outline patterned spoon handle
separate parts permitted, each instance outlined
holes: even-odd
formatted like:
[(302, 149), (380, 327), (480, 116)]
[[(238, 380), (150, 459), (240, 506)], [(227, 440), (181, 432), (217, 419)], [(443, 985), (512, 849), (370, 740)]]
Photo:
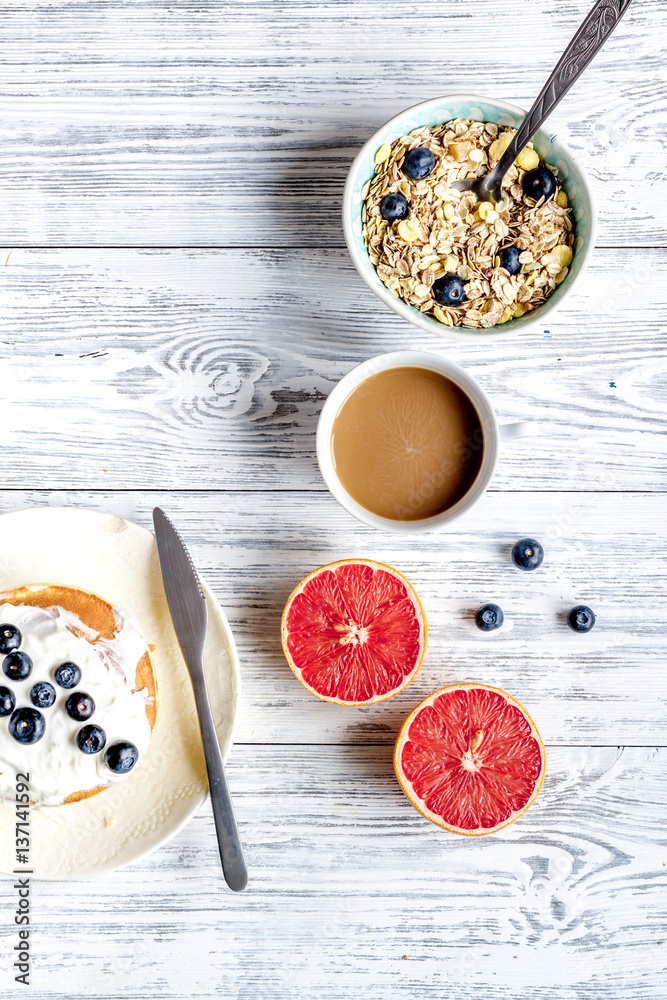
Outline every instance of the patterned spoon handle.
[(512, 141), (492, 172), (499, 183), (518, 155), (584, 70), (611, 34), (632, 0), (598, 0), (570, 42), (516, 133)]

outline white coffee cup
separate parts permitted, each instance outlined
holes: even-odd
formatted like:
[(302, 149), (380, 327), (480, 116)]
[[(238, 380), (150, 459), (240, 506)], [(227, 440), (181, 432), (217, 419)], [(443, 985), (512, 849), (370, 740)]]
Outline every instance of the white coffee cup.
[[(499, 426), (493, 409), (487, 396), (475, 380), (464, 370), (441, 355), (422, 351), (397, 351), (374, 357), (357, 366), (341, 379), (328, 396), (319, 418), (316, 437), (316, 450), (319, 467), (327, 487), (343, 508), (367, 525), (385, 531), (405, 534), (441, 530), (471, 507), (485, 492), (494, 473), (498, 457), (500, 440), (537, 435), (539, 430), (538, 424), (522, 422)], [(472, 485), (462, 498), (449, 508), (433, 516), (419, 520), (406, 521), (394, 520), (380, 516), (368, 510), (355, 501), (342, 486), (336, 473), (332, 455), (331, 440), (334, 420), (343, 403), (354, 389), (367, 378), (382, 371), (402, 367), (414, 367), (437, 372), (455, 383), (466, 395), (475, 407), (482, 430), (484, 447), (481, 466)]]

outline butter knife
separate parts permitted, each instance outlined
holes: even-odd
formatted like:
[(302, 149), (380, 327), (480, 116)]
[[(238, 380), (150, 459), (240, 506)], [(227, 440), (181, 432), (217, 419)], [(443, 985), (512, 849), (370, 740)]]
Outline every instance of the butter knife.
[(248, 876), (221, 753), (208, 696), (203, 666), (203, 656), (208, 623), (206, 602), (200, 582), (191, 559), (176, 529), (161, 508), (157, 507), (152, 511), (160, 566), (167, 600), (172, 620), (182, 653), (190, 674), (202, 737), (212, 807), (224, 877), (229, 887), (236, 892), (246, 888)]

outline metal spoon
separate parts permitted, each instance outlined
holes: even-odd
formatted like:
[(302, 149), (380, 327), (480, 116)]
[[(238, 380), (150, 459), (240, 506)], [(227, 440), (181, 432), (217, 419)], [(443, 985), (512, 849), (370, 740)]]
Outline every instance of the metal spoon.
[(516, 158), (561, 99), (579, 77), (612, 32), (632, 0), (598, 0), (570, 42), (533, 105), (521, 124), (503, 155), (493, 169), (480, 177), (452, 182), (451, 187), (458, 190), (474, 192), (479, 201), (489, 201), (495, 204), (502, 200), (502, 180)]

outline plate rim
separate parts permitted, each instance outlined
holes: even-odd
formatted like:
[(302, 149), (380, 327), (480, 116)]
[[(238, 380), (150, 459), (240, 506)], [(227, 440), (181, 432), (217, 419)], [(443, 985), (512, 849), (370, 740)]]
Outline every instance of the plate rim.
[[(230, 667), (230, 678), (233, 697), (231, 704), (231, 718), (228, 722), (228, 732), (224, 741), (220, 737), (217, 725), (216, 730), (224, 761), (228, 761), (233, 746), (238, 719), (238, 712), (241, 690), (240, 663), (235, 639), (225, 612), (206, 579), (197, 571), (206, 597), (209, 613), (214, 612), (224, 636)], [(42, 875), (30, 877), (37, 881), (81, 881), (107, 877), (118, 871), (140, 862), (179, 835), (199, 812), (209, 797), (208, 784), (205, 789), (191, 797), (191, 807), (183, 818), (155, 842), (128, 859), (115, 863), (115, 856), (105, 863), (103, 868), (94, 872), (73, 873), (52, 878)], [(61, 512), (74, 513), (89, 516), (90, 520), (116, 518), (149, 538), (152, 546), (156, 546), (155, 533), (137, 522), (112, 512), (73, 505), (60, 504), (56, 505), (42, 504), (42, 505), (18, 507), (0, 514), (0, 523), (18, 515), (28, 515), (32, 513)]]

